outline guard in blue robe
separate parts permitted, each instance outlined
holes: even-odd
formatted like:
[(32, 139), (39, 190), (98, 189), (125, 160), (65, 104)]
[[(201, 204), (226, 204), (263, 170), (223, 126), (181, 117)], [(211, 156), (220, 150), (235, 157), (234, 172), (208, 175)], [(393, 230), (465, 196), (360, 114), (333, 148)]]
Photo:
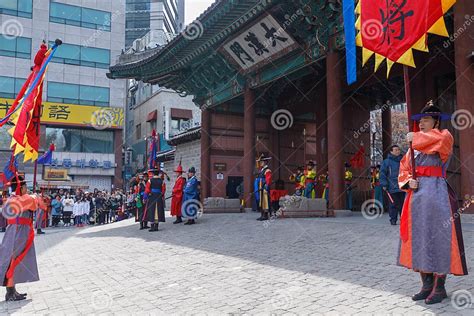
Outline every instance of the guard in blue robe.
[(196, 171), (194, 167), (191, 167), (188, 171), (188, 180), (185, 185), (184, 192), (182, 208), (182, 217), (187, 218), (187, 222), (183, 225), (190, 225), (194, 224), (201, 210), (199, 187), (199, 181), (196, 176)]

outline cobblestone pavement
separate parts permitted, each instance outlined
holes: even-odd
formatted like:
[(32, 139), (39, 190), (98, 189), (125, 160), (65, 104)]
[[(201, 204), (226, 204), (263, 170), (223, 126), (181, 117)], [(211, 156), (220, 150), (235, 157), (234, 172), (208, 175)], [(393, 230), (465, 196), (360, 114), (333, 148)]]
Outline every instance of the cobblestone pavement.
[[(389, 226), (387, 217), (368, 220), (359, 215), (336, 218), (273, 220), (264, 224), (255, 220), (256, 213), (241, 214), (204, 215), (195, 226), (173, 225), (170, 217), (157, 234), (138, 230), (137, 224), (130, 220), (98, 227), (46, 229), (46, 235), (36, 237), (36, 243), (41, 282), (19, 285), (18, 290), (28, 292), (30, 299), (22, 302), (0, 303), (0, 313), (68, 315), (77, 314), (230, 314), (288, 314), (292, 315), (313, 314), (329, 315), (368, 314), (416, 315), (443, 314), (474, 315), (474, 277), (449, 277), (447, 283), (450, 299), (431, 307), (412, 301), (410, 297), (420, 287), (418, 275), (395, 265), (398, 241), (398, 226)], [(463, 216), (465, 241), (470, 271), (474, 265), (474, 216)], [(458, 295), (457, 304), (465, 303), (462, 296), (472, 300), (463, 309), (454, 306), (453, 293)], [(0, 296), (6, 292), (1, 287)]]

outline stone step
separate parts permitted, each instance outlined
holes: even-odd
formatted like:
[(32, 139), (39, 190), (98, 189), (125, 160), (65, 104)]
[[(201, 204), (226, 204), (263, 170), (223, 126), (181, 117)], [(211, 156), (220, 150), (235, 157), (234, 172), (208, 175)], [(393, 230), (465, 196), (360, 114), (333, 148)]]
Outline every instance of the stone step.
[(234, 213), (243, 213), (244, 211), (244, 210), (232, 208), (226, 209), (225, 208), (221, 209), (208, 209), (204, 208), (203, 213), (206, 214), (217, 214)]
[(319, 210), (304, 210), (306, 211), (300, 210), (296, 211), (281, 211), (281, 217), (284, 218), (298, 218), (319, 217), (326, 217), (328, 216), (328, 212), (324, 210), (323, 211)]

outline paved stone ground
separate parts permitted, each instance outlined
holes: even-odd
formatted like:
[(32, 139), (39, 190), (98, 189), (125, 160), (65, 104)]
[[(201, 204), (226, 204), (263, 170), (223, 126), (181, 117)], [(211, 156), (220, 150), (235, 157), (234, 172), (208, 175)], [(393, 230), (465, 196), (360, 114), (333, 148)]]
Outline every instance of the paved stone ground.
[[(218, 315), (229, 314), (288, 314), (292, 315), (315, 314), (326, 315), (369, 314), (416, 315), (445, 314), (474, 315), (474, 304), (462, 310), (456, 309), (450, 299), (432, 307), (411, 301), (410, 295), (419, 289), (419, 278), (417, 274), (395, 265), (398, 241), (398, 226), (389, 226), (387, 217), (370, 220), (358, 216), (322, 219), (287, 219), (270, 221), (265, 225), (255, 220), (255, 214), (204, 215), (195, 226), (172, 225), (170, 217), (158, 233), (139, 231), (137, 225), (130, 220), (99, 227), (48, 229), (46, 235), (37, 237), (36, 242), (41, 282), (18, 285), (19, 290), (28, 292), (30, 299), (19, 303), (0, 303), (0, 313), (65, 315), (82, 314), (204, 314)], [(472, 297), (474, 293), (474, 276), (448, 278), (447, 286), (450, 298), (456, 293)], [(474, 265), (474, 216), (464, 216), (464, 232), (470, 270)], [(3, 298), (5, 291), (2, 287), (0, 293)]]

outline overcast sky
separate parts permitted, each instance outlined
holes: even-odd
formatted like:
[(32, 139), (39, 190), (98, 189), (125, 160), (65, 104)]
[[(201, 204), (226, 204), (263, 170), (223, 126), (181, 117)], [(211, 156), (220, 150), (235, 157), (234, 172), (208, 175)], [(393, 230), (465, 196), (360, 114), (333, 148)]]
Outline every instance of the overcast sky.
[(185, 0), (185, 11), (186, 9), (185, 16), (185, 23), (188, 24), (195, 20), (198, 16), (206, 10), (214, 1), (215, 0)]

